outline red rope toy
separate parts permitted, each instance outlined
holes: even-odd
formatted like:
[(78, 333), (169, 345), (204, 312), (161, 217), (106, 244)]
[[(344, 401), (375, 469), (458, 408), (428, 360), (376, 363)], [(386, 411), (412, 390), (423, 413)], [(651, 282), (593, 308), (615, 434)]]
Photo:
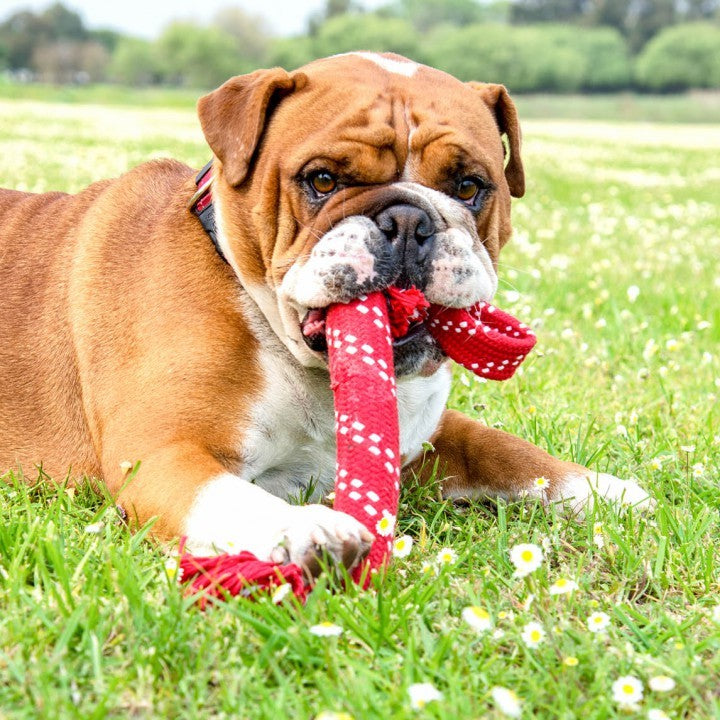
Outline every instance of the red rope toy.
[[(391, 288), (327, 308), (325, 326), (331, 383), (335, 406), (337, 453), (334, 508), (347, 513), (365, 525), (376, 537), (368, 556), (353, 572), (353, 579), (368, 586), (371, 573), (386, 564), (391, 557), (400, 486), (399, 430), (392, 339), (404, 337), (411, 325), (422, 322), (445, 354), (480, 377), (497, 380), (509, 379), (537, 341), (529, 327), (484, 301), (465, 309), (431, 306), (419, 290)], [(293, 564), (281, 566), (259, 560), (249, 552), (203, 557), (193, 556), (184, 552), (184, 541), (180, 547), (179, 569), (190, 593), (200, 593), (199, 602), (203, 608), (209, 595), (220, 599), (239, 594), (251, 595), (261, 589), (271, 589), (288, 582), (294, 594), (303, 601), (312, 586), (306, 583), (301, 567)]]

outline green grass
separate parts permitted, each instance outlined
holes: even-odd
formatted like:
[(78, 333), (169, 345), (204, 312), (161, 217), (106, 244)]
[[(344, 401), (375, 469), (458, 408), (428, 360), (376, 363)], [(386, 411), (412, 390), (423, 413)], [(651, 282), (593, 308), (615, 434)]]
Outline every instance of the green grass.
[(661, 95), (642, 94), (627, 92), (608, 94), (564, 95), (558, 94), (530, 94), (517, 96), (517, 102), (521, 115), (526, 118), (588, 119), (633, 122), (720, 124), (720, 92), (710, 91), (693, 91), (686, 93), (677, 93)]
[(72, 104), (85, 104), (89, 103), (106, 105), (123, 106), (155, 107), (166, 108), (170, 107), (187, 109), (194, 108), (198, 97), (203, 91), (179, 88), (159, 87), (132, 87), (110, 84), (76, 85), (60, 85), (41, 83), (19, 83), (0, 78), (0, 98), (20, 100), (33, 100)]
[[(0, 491), (0, 718), (314, 718), (322, 711), (344, 711), (356, 718), (498, 718), (489, 690), (498, 685), (515, 690), (524, 703), (523, 718), (627, 718), (612, 698), (611, 684), (621, 675), (634, 675), (644, 683), (645, 697), (632, 718), (658, 707), (674, 718), (720, 717), (720, 624), (711, 619), (719, 603), (720, 491), (720, 215), (717, 192), (720, 128), (532, 121), (525, 124), (525, 157), (529, 182), (527, 197), (515, 204), (516, 237), (501, 255), (499, 304), (538, 327), (539, 345), (516, 378), (504, 384), (481, 383), (459, 371), (451, 404), (559, 454), (638, 481), (658, 500), (652, 515), (620, 514), (602, 504), (582, 523), (530, 503), (455, 505), (437, 500), (438, 486), (404, 488), (399, 529), (416, 540), (409, 558), (395, 560), (383, 585), (372, 592), (332, 592), (321, 583), (304, 606), (235, 600), (201, 614), (165, 571), (165, 555), (141, 534), (129, 535), (110, 503), (82, 489), (73, 495), (48, 483), (32, 489), (13, 482)], [(91, 180), (116, 174), (146, 158), (169, 154), (199, 167), (209, 158), (191, 111), (58, 105), (0, 101), (0, 184), (38, 190), (77, 190)], [(545, 547), (545, 563), (528, 579), (514, 578), (507, 548), (530, 541)], [(444, 696), (421, 711), (410, 708), (409, 685), (430, 681)], [(484, 607), (493, 619), (493, 630), (477, 635), (460, 617), (469, 604)], [(547, 636), (536, 649), (527, 648), (520, 635), (529, 621), (541, 622)], [(446, 546), (456, 550), (457, 562), (436, 572), (423, 569)], [(308, 628), (326, 619), (345, 629), (339, 638), (316, 638)], [(612, 621), (605, 634), (590, 634), (585, 621), (595, 611), (606, 612)], [(551, 596), (548, 588), (559, 576), (575, 580), (580, 587), (571, 595)], [(676, 688), (664, 694), (649, 690), (650, 677), (672, 676)]]
[[(603, 94), (527, 94), (514, 96), (523, 117), (530, 118), (586, 119), (637, 122), (720, 124), (720, 91), (696, 91), (658, 95), (627, 92)], [(164, 87), (130, 88), (118, 85), (102, 84), (84, 86), (52, 85), (41, 83), (21, 84), (0, 78), (0, 99), (45, 101), (67, 104), (96, 104), (125, 107), (194, 109), (198, 96), (212, 89), (198, 90)]]

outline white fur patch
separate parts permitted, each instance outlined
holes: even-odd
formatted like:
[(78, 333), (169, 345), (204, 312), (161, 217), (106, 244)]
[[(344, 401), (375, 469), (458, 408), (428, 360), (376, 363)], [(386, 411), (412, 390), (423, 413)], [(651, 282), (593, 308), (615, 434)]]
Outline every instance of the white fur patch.
[[(273, 354), (263, 349), (260, 358), (263, 367), (273, 367), (272, 379), (265, 387), (252, 410), (250, 427), (244, 429), (243, 445), (239, 450), (245, 461), (244, 475), (260, 487), (282, 498), (296, 495), (311, 478), (316, 482), (314, 500), (332, 490), (334, 480), (336, 447), (335, 443), (333, 401), (327, 377), (298, 366), (284, 354)], [(445, 406), (451, 385), (451, 374), (448, 367), (444, 366), (429, 377), (402, 377), (398, 379), (397, 390), (401, 453), (408, 463), (422, 451), (422, 445), (435, 431)]]
[(324, 307), (338, 300), (334, 283), (328, 288), (326, 284), (326, 278), (333, 275), (333, 271), (339, 268), (347, 268), (356, 273), (353, 282), (361, 285), (375, 277), (375, 258), (369, 246), (372, 241), (379, 242), (383, 236), (380, 230), (370, 218), (363, 216), (352, 216), (345, 219), (322, 236), (314, 246), (306, 262), (295, 262), (283, 279), (280, 289), (281, 296), (291, 300), (295, 305), (306, 308)]
[(573, 513), (582, 516), (587, 509), (591, 508), (596, 497), (627, 507), (632, 506), (641, 510), (653, 509), (654, 501), (634, 480), (623, 480), (611, 475), (588, 470), (587, 475), (576, 473), (570, 474), (557, 483), (552, 481), (547, 488), (539, 488), (533, 484), (525, 486), (519, 482), (515, 492), (501, 492), (489, 486), (457, 487), (445, 493), (446, 497), (467, 499), (500, 498), (510, 501), (515, 501), (524, 498), (541, 500), (545, 503), (564, 502), (564, 506)]
[(362, 524), (347, 514), (319, 505), (293, 506), (236, 476), (226, 473), (210, 481), (200, 489), (185, 524), (188, 550), (195, 554), (212, 554), (224, 551), (235, 552), (250, 551), (261, 560), (280, 563), (291, 562), (301, 564), (316, 545), (322, 545), (334, 556), (337, 563), (342, 562), (343, 543), (352, 538), (359, 547), (366, 530)]
[(634, 481), (621, 479), (605, 473), (597, 473), (589, 471), (587, 475), (573, 473), (565, 477), (564, 482), (558, 494), (553, 496), (553, 501), (566, 500), (568, 505), (575, 513), (583, 514), (584, 510), (591, 508), (596, 497), (627, 507), (631, 506), (645, 510), (653, 508), (654, 502), (646, 492)]
[(335, 453), (333, 398), (327, 374), (314, 372), (299, 365), (280, 348), (262, 348), (259, 358), (260, 366), (269, 370), (267, 380), (250, 412), (250, 424), (240, 428), (243, 439), (239, 452), (244, 460), (243, 474), (268, 492), (283, 498), (298, 496), (312, 478), (317, 485), (313, 499), (320, 498), (332, 489), (334, 479)]
[(261, 488), (229, 473), (225, 473), (211, 480), (200, 489), (186, 519), (184, 533), (187, 537), (188, 549), (195, 554), (210, 553), (221, 551), (250, 551), (262, 559), (269, 559), (273, 549), (282, 539), (281, 529), (287, 524), (285, 517), (289, 508), (286, 502), (269, 494)]
[(439, 424), (441, 416), (445, 408), (451, 385), (452, 378), (449, 366), (443, 366), (430, 377), (402, 377), (398, 379), (398, 409), (400, 420), (400, 450), (405, 459), (406, 465), (419, 456), (423, 448), (423, 443), (429, 439)]
[(401, 75), (407, 77), (412, 77), (420, 66), (416, 63), (407, 60), (403, 61), (387, 58), (377, 53), (369, 52), (353, 52), (348, 53), (365, 59), (374, 63), (386, 71), (392, 73)]

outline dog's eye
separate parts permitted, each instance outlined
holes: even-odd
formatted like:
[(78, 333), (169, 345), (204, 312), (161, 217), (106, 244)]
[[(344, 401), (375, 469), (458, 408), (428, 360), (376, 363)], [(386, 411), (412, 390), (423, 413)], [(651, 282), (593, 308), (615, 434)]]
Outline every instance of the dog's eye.
[(482, 188), (478, 180), (472, 177), (464, 177), (457, 186), (456, 197), (465, 203), (472, 204), (475, 200), (478, 194)]
[(326, 195), (332, 193), (337, 187), (337, 178), (331, 173), (325, 170), (314, 171), (309, 177), (308, 180), (313, 190), (319, 195)]

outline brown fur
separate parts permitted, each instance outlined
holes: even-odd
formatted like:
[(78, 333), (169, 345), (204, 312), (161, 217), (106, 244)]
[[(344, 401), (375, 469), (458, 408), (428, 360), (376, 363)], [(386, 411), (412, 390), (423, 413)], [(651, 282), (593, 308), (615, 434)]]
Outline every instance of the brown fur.
[(436, 459), (445, 495), (452, 497), (467, 497), (498, 496), (512, 499), (532, 490), (534, 479), (544, 476), (549, 482), (549, 489), (544, 495), (545, 500), (559, 499), (559, 495), (568, 474), (586, 474), (587, 469), (577, 464), (558, 460), (539, 448), (524, 440), (505, 432), (487, 427), (457, 411), (446, 409), (439, 427), (429, 443), (433, 446), (411, 466), (410, 470), (423, 479), (428, 480), (435, 471)]
[(3, 191), (0, 220), (4, 229), (0, 268), (8, 279), (0, 327), (0, 438), (0, 467), (23, 466), (30, 477), (36, 464), (56, 478), (85, 475), (103, 478), (113, 494), (119, 492), (123, 477), (120, 462), (142, 459), (142, 481), (132, 484), (123, 500), (142, 521), (159, 514), (159, 532), (177, 533), (186, 506), (209, 471), (237, 469), (238, 423), (262, 383), (254, 354), (255, 342), (233, 300), (234, 276), (215, 251), (201, 227), (185, 206), (194, 189), (192, 170), (176, 162), (163, 161), (145, 164), (115, 181), (98, 183), (75, 197), (55, 193), (37, 196)]

